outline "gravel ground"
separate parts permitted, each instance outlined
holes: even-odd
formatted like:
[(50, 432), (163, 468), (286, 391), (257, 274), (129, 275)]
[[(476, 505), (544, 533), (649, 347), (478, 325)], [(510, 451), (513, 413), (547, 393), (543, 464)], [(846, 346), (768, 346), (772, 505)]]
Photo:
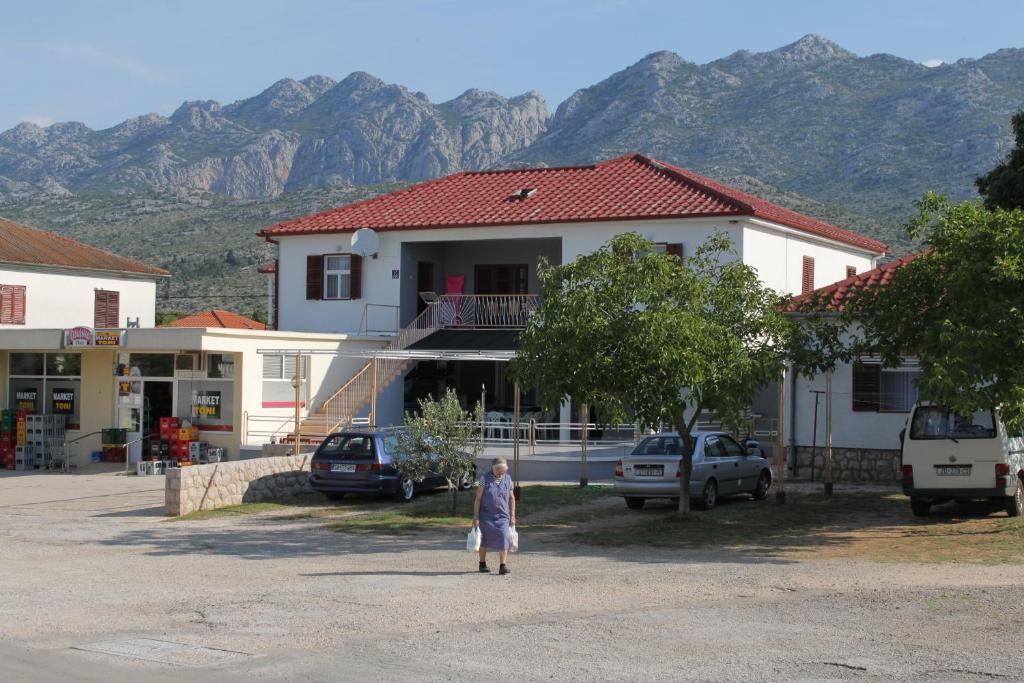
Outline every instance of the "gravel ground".
[[(10, 495), (13, 479), (1, 478), (0, 509), (0, 679), (23, 680), (194, 680), (473, 680), (497, 674), (522, 679), (597, 680), (955, 680), (1024, 679), (1024, 566), (882, 565), (863, 561), (769, 560), (725, 552), (598, 550), (549, 542), (532, 545), (526, 533), (510, 577), (476, 574), (474, 557), (459, 548), (464, 538), (454, 532), (395, 539), (348, 536), (324, 531), (317, 520), (285, 520), (272, 514), (177, 523), (160, 517), (155, 495), (139, 486), (120, 497), (115, 490), (98, 498), (55, 493), (29, 500)], [(228, 664), (189, 669), (73, 649), (138, 636), (252, 654)]]

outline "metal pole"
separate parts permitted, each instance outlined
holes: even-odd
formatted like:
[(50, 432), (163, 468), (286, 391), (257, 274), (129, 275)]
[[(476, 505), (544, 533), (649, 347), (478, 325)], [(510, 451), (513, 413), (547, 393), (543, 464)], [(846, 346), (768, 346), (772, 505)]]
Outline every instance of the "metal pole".
[(826, 477), (824, 489), (825, 495), (832, 495), (833, 491), (833, 461), (832, 438), (832, 370), (826, 372), (826, 399), (825, 403), (826, 439)]
[(298, 456), (301, 452), (301, 398), (302, 376), (302, 357), (300, 353), (296, 353), (294, 385), (295, 389), (295, 441), (294, 454)]
[(583, 403), (580, 408), (581, 434), (581, 462), (580, 485), (582, 487), (588, 486), (588, 461), (587, 456), (589, 413), (589, 404)]
[(375, 429), (377, 424), (377, 401), (378, 379), (378, 358), (375, 356), (372, 362), (371, 389), (371, 401), (369, 421), (370, 427)]
[(784, 366), (778, 386), (778, 410), (776, 458), (778, 469), (779, 486), (776, 492), (776, 505), (784, 505), (786, 501), (785, 486), (785, 473), (787, 465), (784, 436), (785, 397), (786, 369)]
[(517, 381), (514, 385), (513, 418), (513, 458), (514, 494), (517, 501), (520, 496), (519, 460), (520, 450), (520, 408), (521, 394), (520, 385)]
[(820, 395), (825, 392), (818, 390), (810, 390), (815, 396), (812, 438), (812, 449), (810, 467), (810, 480), (814, 482), (815, 470), (816, 448), (816, 438), (818, 418), (819, 401)]
[(482, 383), (481, 388), (481, 392), (480, 413), (479, 417), (481, 432), (481, 438), (486, 440), (486, 385)]

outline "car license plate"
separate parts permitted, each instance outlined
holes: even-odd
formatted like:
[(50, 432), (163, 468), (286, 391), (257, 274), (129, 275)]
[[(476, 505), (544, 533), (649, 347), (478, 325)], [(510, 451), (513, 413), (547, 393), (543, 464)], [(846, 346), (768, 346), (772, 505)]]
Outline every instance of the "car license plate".
[(331, 465), (331, 472), (352, 473), (356, 471), (356, 464), (343, 464), (335, 463)]
[(664, 465), (638, 465), (633, 467), (634, 475), (637, 477), (663, 477), (664, 473)]
[(936, 466), (937, 475), (944, 476), (970, 476), (971, 472), (971, 466)]

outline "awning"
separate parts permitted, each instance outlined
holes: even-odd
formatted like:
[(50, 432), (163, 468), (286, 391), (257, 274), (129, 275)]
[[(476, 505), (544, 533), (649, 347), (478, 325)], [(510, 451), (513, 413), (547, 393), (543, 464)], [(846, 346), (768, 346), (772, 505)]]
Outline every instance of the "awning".
[(407, 350), (425, 351), (431, 350), (466, 351), (516, 351), (519, 330), (513, 329), (492, 329), (488, 330), (474, 329), (441, 329), (410, 345)]

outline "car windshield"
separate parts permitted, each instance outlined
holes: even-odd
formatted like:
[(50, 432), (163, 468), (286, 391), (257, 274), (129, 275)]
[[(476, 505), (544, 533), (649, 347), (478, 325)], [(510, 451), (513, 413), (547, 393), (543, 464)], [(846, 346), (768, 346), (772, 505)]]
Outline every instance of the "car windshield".
[(996, 434), (993, 411), (979, 411), (973, 414), (964, 414), (935, 406), (923, 406), (916, 409), (910, 428), (910, 438), (915, 440), (934, 439), (975, 439), (994, 438)]
[(322, 445), (317, 454), (317, 458), (328, 458), (350, 460), (373, 460), (374, 455), (373, 446), (373, 437), (369, 435), (336, 435), (328, 438)]
[(677, 455), (681, 454), (682, 450), (679, 437), (670, 436), (651, 436), (644, 439), (637, 445), (632, 453), (634, 455)]

